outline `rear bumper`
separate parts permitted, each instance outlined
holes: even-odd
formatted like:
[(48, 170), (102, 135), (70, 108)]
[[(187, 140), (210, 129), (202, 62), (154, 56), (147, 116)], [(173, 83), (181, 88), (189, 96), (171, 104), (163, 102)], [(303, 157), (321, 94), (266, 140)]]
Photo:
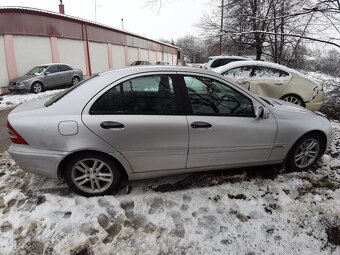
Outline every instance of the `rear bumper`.
[(319, 91), (314, 98), (310, 101), (305, 103), (307, 109), (311, 110), (312, 111), (319, 111), (321, 108), (324, 102), (324, 99), (325, 95), (323, 91)]
[(65, 157), (65, 153), (58, 151), (44, 150), (40, 149), (32, 148), (28, 145), (22, 145), (12, 144), (8, 151), (11, 156), (18, 166), (24, 170), (30, 172), (50, 178), (58, 179), (58, 167), (61, 161)]

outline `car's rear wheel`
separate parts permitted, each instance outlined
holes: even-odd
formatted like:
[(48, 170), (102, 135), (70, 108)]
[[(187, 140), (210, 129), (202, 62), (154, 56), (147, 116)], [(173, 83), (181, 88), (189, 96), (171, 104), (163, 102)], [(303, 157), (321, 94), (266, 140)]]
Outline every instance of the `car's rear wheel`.
[(69, 187), (76, 193), (80, 195), (88, 197), (105, 195), (112, 194), (118, 187), (119, 182), (121, 178), (120, 166), (112, 159), (101, 154), (91, 153), (83, 153), (85, 154), (80, 154), (71, 159), (66, 162), (66, 167), (64, 173), (65, 180)]
[(281, 96), (281, 100), (286, 101), (293, 104), (299, 105), (305, 107), (305, 105), (303, 101), (299, 96), (295, 95), (291, 95), (293, 94), (289, 95), (286, 95), (282, 97)]
[(288, 156), (286, 166), (287, 170), (296, 171), (303, 171), (308, 169), (315, 164), (322, 154), (325, 145), (321, 136), (320, 135), (311, 133), (304, 136), (299, 139), (292, 148)]
[(76, 76), (72, 78), (72, 85), (74, 85), (80, 82), (80, 78)]
[(31, 87), (31, 92), (33, 93), (37, 93), (35, 94), (42, 92), (43, 92), (44, 88), (42, 83), (38, 82), (34, 82), (36, 83), (33, 83)]

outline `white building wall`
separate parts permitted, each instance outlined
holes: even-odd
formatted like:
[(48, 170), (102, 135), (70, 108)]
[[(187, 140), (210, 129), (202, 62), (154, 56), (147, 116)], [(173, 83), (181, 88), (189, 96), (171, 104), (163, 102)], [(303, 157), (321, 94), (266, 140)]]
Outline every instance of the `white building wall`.
[(162, 54), (164, 53), (160, 52), (157, 51), (157, 61), (162, 61)]
[(86, 62), (84, 49), (84, 45), (83, 41), (78, 40), (64, 39), (58, 39), (59, 56), (60, 60), (61, 63), (65, 63), (75, 68), (78, 68), (82, 70), (84, 75), (87, 74), (86, 66)]
[(149, 54), (150, 58), (149, 56), (149, 62), (152, 62), (150, 63), (155, 64), (157, 61), (157, 55), (156, 51), (154, 51), (150, 50), (149, 52), (150, 56)]
[(138, 50), (137, 48), (129, 47), (128, 48), (128, 61), (127, 65), (129, 65), (135, 61), (139, 60), (138, 59)]
[(6, 60), (5, 54), (4, 37), (2, 36), (0, 36), (0, 87), (6, 86), (7, 85), (9, 80), (8, 76)]
[(50, 37), (26, 36), (14, 36), (14, 49), (18, 75), (23, 75), (29, 71), (32, 68), (37, 65), (44, 64), (52, 62), (52, 57), (50, 41)]
[(148, 52), (148, 51), (144, 49), (140, 49), (140, 59), (138, 60), (149, 61)]
[(166, 54), (167, 56), (167, 61), (171, 66), (173, 63), (172, 58), (172, 54)]
[(100, 73), (109, 69), (108, 54), (107, 48), (107, 44), (105, 43), (100, 43), (90, 42), (89, 45), (91, 68), (92, 74)]
[(177, 62), (177, 55), (172, 55), (173, 63), (171, 64), (175, 65), (179, 64)]
[(112, 62), (113, 68), (117, 68), (124, 67), (125, 65), (125, 47), (120, 45), (111, 45), (112, 49)]

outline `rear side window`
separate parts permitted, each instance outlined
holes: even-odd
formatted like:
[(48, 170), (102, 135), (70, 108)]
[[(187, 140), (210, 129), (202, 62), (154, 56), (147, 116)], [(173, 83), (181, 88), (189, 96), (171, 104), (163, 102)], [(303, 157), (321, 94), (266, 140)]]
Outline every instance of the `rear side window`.
[(157, 75), (153, 76), (148, 76), (132, 79), (122, 83), (112, 88), (101, 96), (92, 106), (90, 110), (90, 114), (162, 114), (169, 115), (177, 113), (177, 109), (173, 84), (173, 79), (168, 75)]

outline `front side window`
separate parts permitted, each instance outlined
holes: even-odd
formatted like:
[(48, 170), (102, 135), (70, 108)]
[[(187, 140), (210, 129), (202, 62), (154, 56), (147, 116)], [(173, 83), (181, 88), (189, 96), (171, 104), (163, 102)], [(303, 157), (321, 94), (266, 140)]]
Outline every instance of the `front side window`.
[(241, 93), (234, 89), (220, 82), (210, 78), (197, 76), (184, 76), (184, 80), (187, 88), (191, 104), (193, 114), (197, 115), (230, 116), (237, 116), (254, 117), (254, 113), (252, 101), (247, 97)]
[(249, 78), (251, 75), (252, 68), (249, 66), (242, 66), (240, 67), (234, 68), (225, 72), (224, 72), (221, 74), (229, 78)]
[(156, 75), (152, 76), (148, 76), (140, 77), (126, 81), (112, 88), (103, 94), (93, 105), (90, 110), (90, 114), (120, 114), (124, 113), (129, 114), (163, 114), (167, 115), (176, 114), (177, 110), (172, 78), (168, 75)]
[(59, 70), (62, 71), (68, 71), (72, 70), (72, 68), (66, 65), (59, 65)]
[(56, 65), (52, 66), (51, 66), (45, 71), (48, 73), (52, 73), (50, 74), (55, 73), (59, 72), (58, 66)]

